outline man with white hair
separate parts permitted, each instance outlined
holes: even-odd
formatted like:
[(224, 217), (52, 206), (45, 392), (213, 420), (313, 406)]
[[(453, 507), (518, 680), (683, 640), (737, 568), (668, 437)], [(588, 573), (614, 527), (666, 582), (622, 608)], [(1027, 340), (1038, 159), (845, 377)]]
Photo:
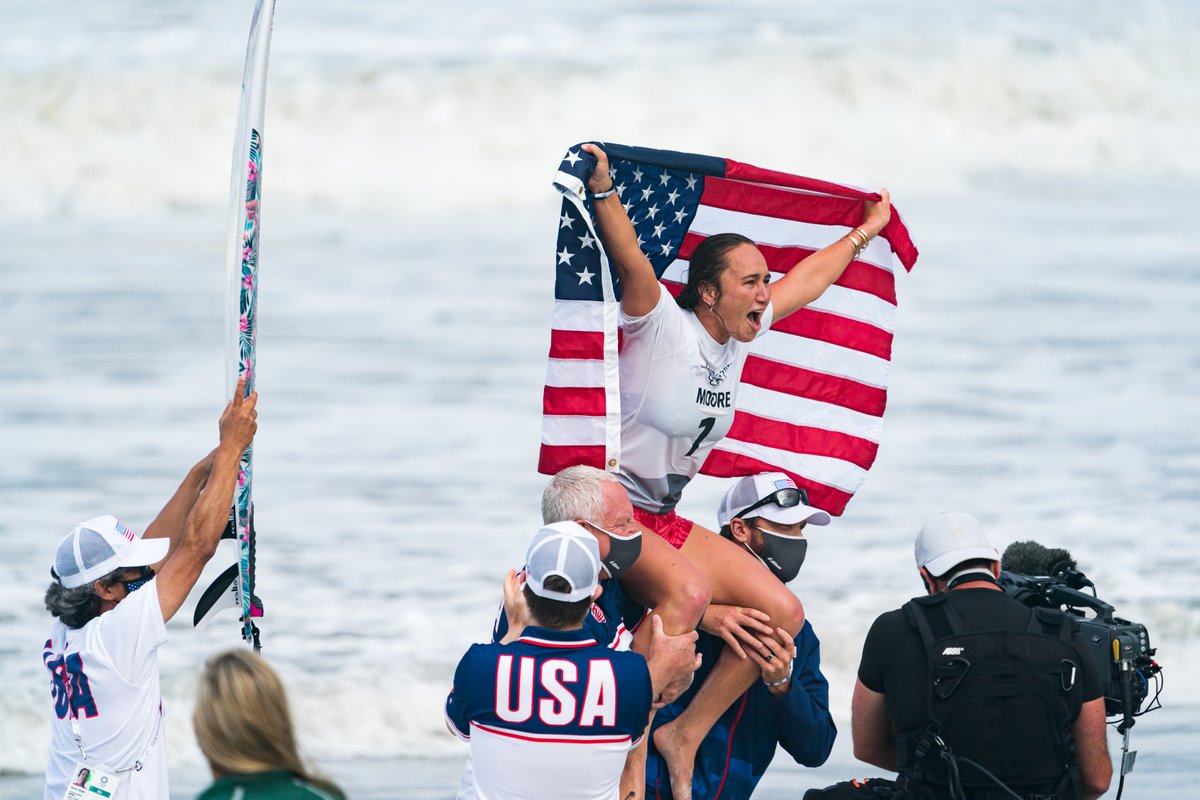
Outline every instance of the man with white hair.
[[(612, 474), (589, 466), (576, 466), (562, 470), (554, 476), (543, 492), (542, 515), (544, 524), (569, 521), (576, 522), (596, 538), (601, 558), (600, 585), (603, 591), (584, 623), (600, 642), (621, 650), (629, 649), (636, 629), (646, 614), (646, 606), (629, 597), (621, 585), (637, 565), (642, 543), (642, 531), (634, 520), (632, 506), (623, 487)], [(515, 589), (518, 579), (516, 571), (510, 571), (505, 581), (507, 603), (500, 608), (493, 632), (493, 641), (511, 641), (520, 634), (519, 628), (528, 622)], [(508, 614), (510, 608), (516, 619), (511, 626)]]
[(937, 798), (1052, 797), (1058, 800), (1093, 800), (1107, 791), (1113, 769), (1107, 752), (1104, 699), (1085, 642), (1070, 618), (1055, 610), (1030, 608), (1005, 594), (998, 584), (1000, 557), (976, 519), (963, 513), (942, 513), (926, 523), (915, 539), (915, 562), (928, 594), (877, 618), (865, 641), (852, 703), (852, 732), (855, 757), (901, 775), (898, 782), (914, 800)]

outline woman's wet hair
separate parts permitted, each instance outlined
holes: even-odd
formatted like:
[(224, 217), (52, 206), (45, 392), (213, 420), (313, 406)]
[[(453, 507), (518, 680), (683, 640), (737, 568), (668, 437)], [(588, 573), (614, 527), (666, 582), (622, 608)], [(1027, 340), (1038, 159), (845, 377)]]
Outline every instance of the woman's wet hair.
[(756, 246), (752, 240), (743, 235), (735, 233), (722, 233), (707, 237), (695, 250), (690, 257), (687, 282), (685, 287), (676, 299), (678, 306), (686, 310), (693, 310), (701, 303), (700, 288), (706, 284), (715, 290), (718, 300), (720, 296), (720, 275), (728, 266), (726, 255), (732, 250), (741, 245)]
[(336, 785), (307, 768), (299, 755), (287, 697), (282, 681), (261, 656), (246, 650), (233, 650), (209, 658), (199, 682), (193, 719), (197, 741), (215, 775), (251, 774), (284, 769), (327, 793), (340, 798), (345, 796)]
[[(70, 589), (66, 588), (56, 579), (50, 583), (44, 597), (45, 607), (53, 616), (59, 618), (69, 629), (79, 629), (100, 614), (101, 599), (95, 590), (95, 582), (91, 581), (82, 586)], [(121, 567), (97, 580), (109, 585), (117, 583), (127, 569)]]

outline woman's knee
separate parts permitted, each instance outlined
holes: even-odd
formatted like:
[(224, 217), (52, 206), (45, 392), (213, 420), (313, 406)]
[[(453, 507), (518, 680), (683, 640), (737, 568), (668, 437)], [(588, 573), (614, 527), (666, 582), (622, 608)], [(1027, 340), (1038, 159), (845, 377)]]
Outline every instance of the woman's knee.
[(773, 625), (784, 629), (790, 633), (793, 637), (798, 634), (805, 620), (803, 605), (797, 596), (781, 583), (779, 587), (781, 591), (776, 592), (774, 598), (774, 608), (767, 612), (771, 615)]
[(702, 574), (696, 571), (690, 571), (670, 588), (665, 602), (654, 610), (664, 617), (664, 625), (668, 633), (677, 634), (696, 629), (712, 598), (711, 587)]

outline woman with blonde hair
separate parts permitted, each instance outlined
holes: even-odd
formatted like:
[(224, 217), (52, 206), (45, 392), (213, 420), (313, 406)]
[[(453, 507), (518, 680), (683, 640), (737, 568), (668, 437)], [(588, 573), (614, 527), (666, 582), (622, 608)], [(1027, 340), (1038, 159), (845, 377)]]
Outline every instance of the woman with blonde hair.
[(343, 800), (345, 796), (335, 784), (307, 769), (299, 756), (286, 693), (279, 677), (260, 656), (244, 650), (235, 650), (213, 656), (207, 662), (199, 684), (193, 720), (199, 745), (209, 764), (215, 780), (197, 800)]

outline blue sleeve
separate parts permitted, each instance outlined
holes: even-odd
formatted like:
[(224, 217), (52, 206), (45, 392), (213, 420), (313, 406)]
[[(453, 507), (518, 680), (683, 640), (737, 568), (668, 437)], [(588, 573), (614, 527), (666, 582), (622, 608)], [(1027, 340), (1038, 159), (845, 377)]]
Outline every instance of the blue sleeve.
[(624, 726), (628, 729), (635, 743), (644, 735), (652, 707), (652, 682), (646, 661), (640, 654), (632, 652), (613, 653), (615, 665), (620, 665), (616, 674), (621, 700), (620, 709)]
[(837, 731), (829, 710), (829, 689), (827, 680), (820, 671), (819, 640), (806, 620), (795, 642), (796, 650), (791, 683), (787, 692), (776, 700), (781, 744), (797, 763), (810, 767), (820, 766), (826, 761), (832, 749)]
[(446, 700), (445, 713), (447, 725), (453, 733), (463, 739), (470, 739), (470, 727), (468, 713), (468, 697), (472, 683), (471, 678), (471, 668), (472, 656), (479, 645), (473, 645), (460, 661), (456, 669), (452, 690)]

